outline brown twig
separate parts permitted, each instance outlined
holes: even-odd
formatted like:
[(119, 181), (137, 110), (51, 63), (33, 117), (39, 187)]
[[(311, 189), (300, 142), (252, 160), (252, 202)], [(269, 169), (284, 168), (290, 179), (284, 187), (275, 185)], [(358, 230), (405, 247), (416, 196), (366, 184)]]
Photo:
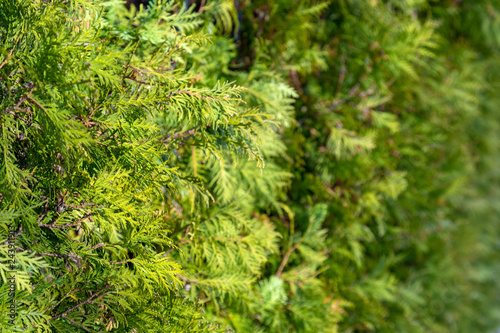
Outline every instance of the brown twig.
[(6, 64), (12, 55), (14, 50), (15, 50), (16, 45), (18, 42), (21, 36), (19, 36), (14, 43), (14, 45), (10, 52), (9, 53), (7, 57), (0, 65), (0, 69)]
[(39, 216), (37, 220), (37, 222), (39, 222), (44, 219), (48, 212), (48, 201), (49, 203), (48, 199), (45, 203), (44, 212), (43, 210), (42, 215)]
[(131, 80), (137, 83), (142, 84), (148, 86), (156, 86), (154, 85), (162, 86), (166, 85), (166, 83), (160, 82), (149, 82), (137, 79), (131, 76), (128, 76), (124, 78), (130, 80)]
[(83, 329), (88, 332), (95, 333), (95, 331), (93, 331), (78, 323), (77, 323), (71, 319), (67, 317), (65, 316), (67, 315), (62, 315), (61, 317), (69, 321), (73, 324)]
[(290, 248), (284, 256), (279, 268), (275, 275), (277, 277), (279, 277), (282, 273), (285, 266), (290, 256), (295, 249), (299, 246), (301, 242), (299, 241)]
[(104, 288), (87, 299), (86, 300), (79, 303), (73, 307), (57, 315), (51, 316), (53, 317), (49, 319), (49, 321), (54, 320), (63, 316), (84, 305), (88, 303), (92, 303), (95, 301), (92, 301), (99, 293), (100, 295), (96, 300), (104, 296), (107, 293), (101, 293), (106, 290), (111, 286), (108, 283)]
[[(183, 236), (181, 240), (177, 245), (179, 245), (185, 243), (184, 241), (188, 234), (190, 229), (190, 225), (188, 225)], [(164, 253), (167, 254), (174, 250), (175, 248), (173, 247), (171, 248)]]
[(210, 100), (220, 101), (219, 99), (211, 97), (205, 96), (192, 92), (184, 90), (178, 90), (171, 93), (176, 94), (186, 94), (200, 98)]
[(304, 93), (302, 86), (302, 84), (300, 81), (300, 79), (297, 73), (297, 71), (293, 70), (292, 69), (289, 73), (289, 79), (293, 85), (296, 91), (301, 95), (305, 94)]
[(97, 249), (99, 248), (108, 246), (108, 245), (104, 243), (100, 243), (96, 245), (86, 249), (83, 251), (87, 251)]
[(335, 99), (337, 98), (338, 94), (339, 94), (343, 83), (345, 79), (345, 77), (347, 73), (347, 69), (345, 63), (345, 58), (343, 55), (341, 58), (341, 69), (339, 74), (338, 83), (335, 95)]
[(81, 224), (84, 220), (89, 218), (93, 216), (92, 215), (91, 213), (86, 215), (81, 218), (76, 222), (69, 224), (60, 225), (50, 224), (45, 224), (39, 223), (38, 226), (43, 227), (51, 228), (52, 230), (53, 228), (62, 229), (77, 226)]
[(76, 258), (81, 260), (83, 258), (78, 255), (72, 253), (68, 254), (59, 254), (51, 253), (39, 252), (33, 251), (29, 249), (24, 249), (20, 247), (16, 247), (16, 249), (20, 251), (24, 251), (32, 253), (35, 253), (35, 256), (45, 256), (59, 258)]
[(9, 74), (8, 77), (13, 77), (11, 76), (24, 72), (21, 70), (16, 70), (18, 71), (14, 71)]
[(90, 202), (92, 203), (84, 203), (80, 205), (75, 206), (71, 205), (68, 204), (67, 207), (73, 209), (79, 209), (84, 208), (88, 206), (93, 206), (97, 204)]
[(177, 273), (177, 277), (184, 282), (194, 284), (198, 284), (199, 282), (187, 279), (178, 274)]
[(47, 113), (47, 110), (37, 101), (30, 96), (27, 96), (27, 100), (28, 100), (35, 104), (36, 105), (46, 113)]
[(128, 66), (129, 67), (133, 69), (134, 71), (138, 72), (153, 73), (154, 73), (154, 72), (143, 69), (138, 68), (133, 66), (129, 64), (127, 64)]
[(202, 0), (199, 8), (198, 13), (202, 13), (203, 12), (205, 8), (204, 8), (206, 1), (207, 0)]
[(75, 292), (79, 292), (77, 291), (81, 290), (81, 287), (74, 289), (71, 291), (65, 296), (61, 299), (54, 305), (50, 307), (43, 310), (42, 312), (50, 311), (51, 310), (56, 307), (65, 299), (70, 295)]
[(137, 79), (130, 76), (128, 76), (124, 78), (127, 79), (128, 79), (140, 84), (149, 86), (153, 86), (157, 85), (162, 86), (167, 85), (167, 83), (157, 82), (149, 82)]
[(19, 101), (11, 108), (8, 108), (3, 111), (3, 113), (9, 113), (13, 111), (21, 111), (25, 112), (30, 110), (26, 108), (24, 109), (20, 108), (21, 104), (25, 102), (30, 96), (35, 89), (34, 85), (30, 90), (25, 96), (21, 97)]
[(22, 121), (27, 124), (29, 124), (29, 121), (20, 116), (14, 112), (10, 110), (5, 110), (4, 113), (8, 113), (12, 115), (16, 118)]
[[(36, 256), (46, 256), (60, 258), (75, 258), (82, 259), (79, 255), (73, 254), (57, 254), (40, 252), (36, 252), (35, 255)], [(25, 251), (32, 252), (34, 251), (28, 250)]]
[[(194, 128), (184, 132), (180, 133), (176, 133), (171, 135), (167, 135), (166, 137), (160, 138), (161, 141), (165, 143), (169, 140), (171, 139), (176, 140), (174, 139), (182, 138), (190, 136), (193, 136), (197, 131), (201, 129), (201, 125), (200, 127)], [(207, 128), (210, 127), (214, 124), (211, 123), (204, 126)]]

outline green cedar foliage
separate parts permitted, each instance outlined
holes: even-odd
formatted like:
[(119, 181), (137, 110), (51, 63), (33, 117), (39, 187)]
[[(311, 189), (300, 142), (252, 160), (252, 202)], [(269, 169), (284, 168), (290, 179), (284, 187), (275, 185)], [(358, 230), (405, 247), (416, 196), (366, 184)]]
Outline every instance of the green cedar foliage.
[[(498, 49), (493, 32), (498, 5), (471, 2), (438, 4), (422, 1), (296, 1), (253, 1), (240, 4), (240, 30), (236, 39), (236, 52), (229, 46), (222, 30), (216, 38), (218, 47), (210, 59), (232, 56), (232, 62), (212, 64), (202, 61), (201, 71), (218, 70), (219, 78), (234, 77), (245, 79), (264, 68), (279, 80), (287, 80), (298, 94), (295, 119), (282, 136), (287, 148), (286, 155), (277, 156), (277, 164), (294, 176), (281, 194), (282, 208), (258, 206), (263, 221), (270, 220), (282, 236), (279, 253), (270, 257), (263, 277), (254, 285), (253, 298), (246, 301), (246, 308), (228, 303), (227, 321), (239, 331), (291, 332), (336, 331), (421, 332), (489, 331), (498, 324), (498, 266), (492, 260), (498, 239), (498, 229), (495, 225), (497, 195), (486, 183), (497, 184), (495, 152), (497, 148), (495, 107), (497, 80), (494, 69)], [(481, 23), (482, 29), (471, 28)]]
[[(1, 202), (0, 256), (2, 331), (77, 332), (202, 332), (228, 330), (250, 332), (486, 332), (497, 328), (500, 318), (498, 243), (498, 148), (499, 28), (500, 3), (493, 1), (300, 0), (296, 1), (150, 1), (148, 7), (127, 7), (119, 0), (89, 2), (8, 0), (0, 3)], [(8, 227), (15, 227), (17, 317), (13, 326), (8, 318)]]
[[(244, 25), (257, 35), (240, 34), (247, 39), (240, 45), (253, 45), (252, 52), (242, 48), (240, 60), (255, 54), (253, 67), (263, 58), (267, 67), (288, 79), (299, 95), (296, 104), (296, 122), (285, 133), (283, 139), (287, 146), (287, 156), (279, 164), (294, 175), (284, 203), (291, 209), (292, 215), (275, 213), (270, 218), (283, 236), (279, 255), (269, 259), (269, 273), (280, 272), (282, 263), (287, 263), (281, 277), (287, 299), (275, 312), (280, 314), (271, 325), (266, 320), (266, 306), (261, 306), (246, 328), (258, 325), (269, 331), (311, 332), (332, 329), (329, 323), (320, 320), (317, 298), (300, 298), (309, 291), (305, 281), (318, 280), (315, 290), (337, 315), (338, 331), (417, 332), (484, 332), (498, 327), (498, 261), (493, 261), (499, 233), (496, 210), (498, 175), (496, 171), (498, 146), (496, 105), (498, 42), (494, 34), (500, 3), (491, 2), (371, 1), (344, 0), (328, 3), (324, 1), (251, 1), (242, 9)], [(302, 307), (317, 307), (314, 314), (307, 313), (303, 321), (293, 304), (299, 300)], [(321, 225), (313, 228), (311, 218), (317, 209), (324, 209)], [(316, 230), (314, 247), (304, 248), (304, 236)], [(270, 273), (263, 281), (275, 281)]]
[[(194, 85), (197, 73), (188, 70), (183, 55), (203, 46), (208, 38), (201, 33), (185, 34), (201, 23), (193, 14), (172, 2), (158, 3), (157, 10), (136, 16), (125, 9), (120, 1), (101, 3), (26, 1), (13, 0), (0, 3), (0, 15), (2, 60), (1, 65), (2, 152), (1, 169), (2, 254), (7, 253), (8, 227), (16, 227), (15, 247), (17, 316), (13, 325), (2, 315), (2, 331), (52, 331), (56, 332), (117, 330), (138, 332), (215, 331), (218, 325), (200, 321), (202, 313), (199, 302), (187, 300), (179, 291), (189, 272), (167, 254), (175, 245), (172, 238), (181, 227), (183, 234), (201, 218), (197, 206), (206, 204), (214, 199), (202, 182), (176, 161), (180, 156), (200, 150), (207, 162), (223, 164), (225, 154), (251, 160), (255, 165), (263, 163), (257, 143), (258, 133), (267, 127), (267, 115), (241, 106), (241, 87), (223, 80), (202, 88)], [(254, 243), (262, 247), (276, 237), (271, 228), (240, 217), (238, 209), (225, 204), (220, 213), (210, 210), (205, 216), (228, 223), (241, 220)], [(248, 268), (251, 273), (265, 257), (265, 251), (252, 248)], [(8, 257), (2, 255), (2, 296), (7, 295)], [(129, 16), (140, 28), (132, 31), (123, 26), (122, 16)], [(13, 300), (3, 297), (2, 314), (7, 313)], [(250, 282), (246, 277), (229, 288), (237, 290)], [(252, 230), (260, 230), (270, 241), (253, 235)], [(178, 202), (188, 207), (184, 215)], [(225, 278), (217, 271), (219, 280)]]

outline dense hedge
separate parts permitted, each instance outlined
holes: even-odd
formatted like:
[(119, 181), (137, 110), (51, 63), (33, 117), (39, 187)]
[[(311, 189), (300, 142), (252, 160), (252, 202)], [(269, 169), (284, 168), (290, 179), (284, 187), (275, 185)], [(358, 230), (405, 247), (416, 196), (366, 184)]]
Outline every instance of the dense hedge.
[(432, 1), (410, 0), (137, 1), (127, 1), (41, 1), (5, 0), (0, 2), (0, 284), (1, 332), (225, 332), (489, 332), (500, 326), (500, 230), (499, 217), (500, 153), (500, 97), (500, 2), (495, 0)]

